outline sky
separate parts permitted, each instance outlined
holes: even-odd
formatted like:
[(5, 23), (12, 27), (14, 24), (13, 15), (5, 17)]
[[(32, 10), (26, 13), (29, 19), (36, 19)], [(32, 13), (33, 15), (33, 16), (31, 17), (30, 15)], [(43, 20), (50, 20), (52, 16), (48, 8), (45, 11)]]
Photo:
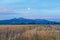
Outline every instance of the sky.
[(23, 17), (24, 18), (37, 19), (46, 19), (53, 20), (51, 19), (58, 20), (60, 19), (60, 0), (0, 0), (0, 20), (9, 19)]

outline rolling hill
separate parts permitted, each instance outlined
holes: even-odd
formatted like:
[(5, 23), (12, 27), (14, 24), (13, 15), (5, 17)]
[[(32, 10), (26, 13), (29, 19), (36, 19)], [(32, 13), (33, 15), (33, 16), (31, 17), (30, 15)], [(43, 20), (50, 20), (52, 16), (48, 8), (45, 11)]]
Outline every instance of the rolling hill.
[(0, 20), (0, 24), (60, 24), (59, 22), (51, 21), (50, 21), (43, 19), (31, 19), (19, 18), (13, 18), (15, 19), (5, 20)]

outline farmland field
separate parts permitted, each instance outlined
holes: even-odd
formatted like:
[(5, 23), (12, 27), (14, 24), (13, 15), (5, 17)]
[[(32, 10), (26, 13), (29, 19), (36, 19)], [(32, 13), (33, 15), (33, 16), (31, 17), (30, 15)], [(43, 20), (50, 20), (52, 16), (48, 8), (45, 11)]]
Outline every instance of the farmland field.
[(60, 40), (60, 25), (0, 25), (0, 40)]

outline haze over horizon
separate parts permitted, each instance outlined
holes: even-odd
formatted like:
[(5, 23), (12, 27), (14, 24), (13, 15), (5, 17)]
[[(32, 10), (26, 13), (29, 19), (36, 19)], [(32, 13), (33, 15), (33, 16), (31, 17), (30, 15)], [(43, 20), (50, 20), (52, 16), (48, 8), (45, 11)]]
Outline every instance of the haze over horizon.
[(35, 19), (45, 19), (49, 20), (60, 21), (60, 0), (0, 0), (0, 20), (10, 19), (15, 18), (24, 17), (22, 18)]

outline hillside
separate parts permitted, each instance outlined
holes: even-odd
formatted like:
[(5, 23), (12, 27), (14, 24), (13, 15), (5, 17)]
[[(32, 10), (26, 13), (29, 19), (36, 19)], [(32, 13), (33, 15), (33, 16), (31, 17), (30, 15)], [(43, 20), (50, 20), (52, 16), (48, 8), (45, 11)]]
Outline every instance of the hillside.
[(50, 21), (43, 19), (31, 19), (19, 18), (13, 18), (15, 19), (5, 20), (0, 20), (0, 24), (60, 24), (60, 23), (54, 21)]

